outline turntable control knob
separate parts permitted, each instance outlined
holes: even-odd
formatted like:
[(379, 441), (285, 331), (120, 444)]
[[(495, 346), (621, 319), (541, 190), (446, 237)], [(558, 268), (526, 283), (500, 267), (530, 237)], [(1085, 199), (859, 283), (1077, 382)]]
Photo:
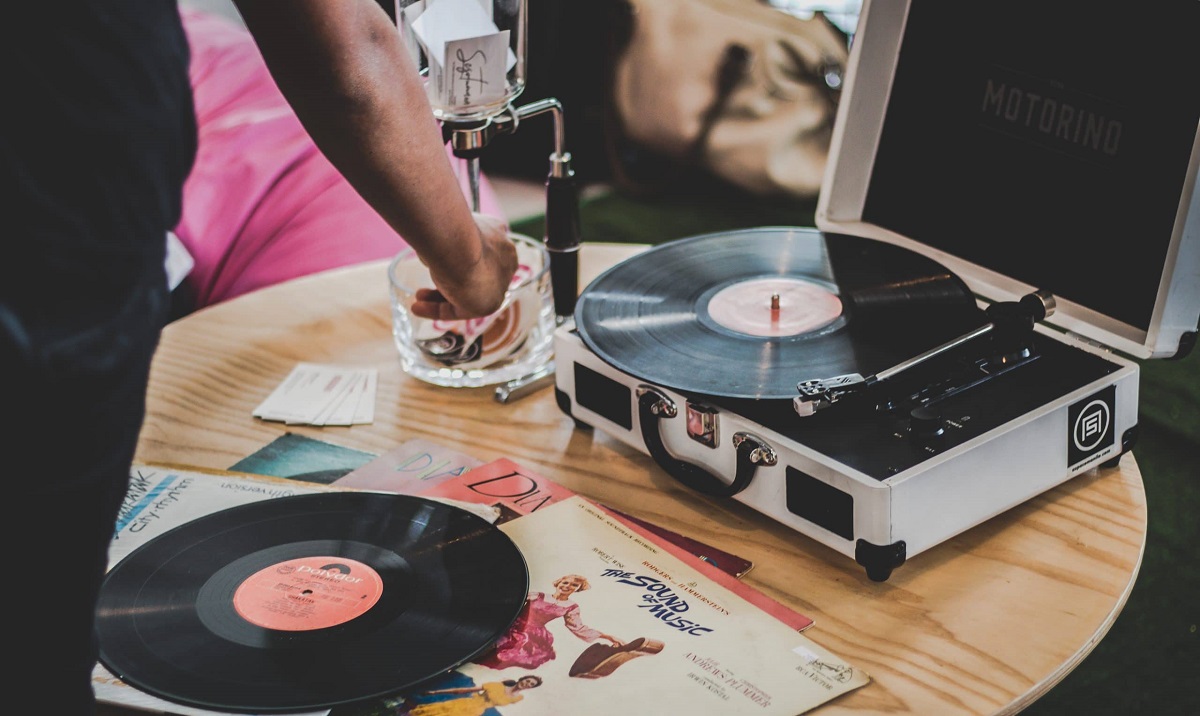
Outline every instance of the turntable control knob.
[(945, 425), (939, 410), (928, 406), (922, 406), (910, 410), (909, 433), (913, 438), (922, 442), (927, 442), (939, 439), (945, 434)]

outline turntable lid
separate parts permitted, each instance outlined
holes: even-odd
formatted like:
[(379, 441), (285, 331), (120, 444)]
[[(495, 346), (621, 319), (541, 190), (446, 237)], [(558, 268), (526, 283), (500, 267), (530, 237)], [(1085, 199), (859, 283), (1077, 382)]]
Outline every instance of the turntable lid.
[[(1036, 18), (1002, 3), (960, 3), (947, 0), (868, 0), (860, 17), (816, 216), (820, 229), (882, 239), (922, 252), (959, 274), (975, 293), (989, 300), (1012, 300), (1038, 289), (1055, 294), (1057, 310), (1050, 323), (1136, 357), (1170, 357), (1189, 349), (1200, 321), (1200, 195), (1196, 188), (1200, 162), (1200, 93), (1184, 89), (1200, 86), (1200, 68), (1191, 31), (1200, 24), (1200, 2), (1177, 2), (1156, 6), (1155, 12), (1107, 13), (1082, 0), (1037, 6)], [(1152, 70), (1136, 58), (1155, 57)]]

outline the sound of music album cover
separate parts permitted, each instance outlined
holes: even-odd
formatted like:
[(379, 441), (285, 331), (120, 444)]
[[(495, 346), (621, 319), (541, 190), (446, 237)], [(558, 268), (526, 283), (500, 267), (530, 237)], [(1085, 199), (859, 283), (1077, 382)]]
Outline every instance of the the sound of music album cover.
[(334, 708), (335, 716), (381, 716), (387, 714), (609, 714), (708, 713), (794, 716), (868, 683), (868, 675), (711, 580), (581, 497), (573, 496), (503, 523), (501, 527), (525, 553), (531, 580), (526, 605), (513, 625), (492, 649), (443, 677), (404, 694), (364, 708)]

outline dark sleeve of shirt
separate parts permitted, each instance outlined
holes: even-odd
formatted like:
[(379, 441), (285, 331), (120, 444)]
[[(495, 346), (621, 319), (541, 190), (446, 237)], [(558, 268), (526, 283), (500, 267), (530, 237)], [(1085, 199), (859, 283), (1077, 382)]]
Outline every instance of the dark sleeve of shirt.
[(38, 0), (13, 4), (0, 27), (0, 87), (4, 87), (6, 109), (0, 115), (0, 156), (10, 214), (0, 247), (0, 299), (13, 305), (76, 293), (80, 296), (114, 294), (131, 284), (162, 279), (166, 233), (179, 221), (183, 183), (190, 170), (196, 148), (196, 130), (188, 74), (188, 47), (175, 0)]

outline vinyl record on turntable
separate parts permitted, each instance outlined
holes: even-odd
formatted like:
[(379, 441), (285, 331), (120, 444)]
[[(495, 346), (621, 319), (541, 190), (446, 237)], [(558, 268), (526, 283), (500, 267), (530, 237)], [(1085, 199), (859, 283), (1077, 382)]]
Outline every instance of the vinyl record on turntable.
[(609, 269), (586, 286), (575, 308), (575, 325), (584, 343), (605, 362), (637, 378), (685, 393), (748, 399), (792, 399), (801, 380), (825, 379), (848, 374), (873, 375), (953, 339), (988, 322), (964, 281), (928, 257), (886, 242), (804, 228), (764, 227), (703, 235), (660, 244)]
[(271, 499), (213, 513), (166, 532), (135, 550), (111, 569), (102, 587), (97, 614), (101, 663), (124, 682), (169, 701), (214, 710), (247, 713), (281, 713), (317, 710), (391, 695), (464, 663), (490, 647), (512, 624), (525, 602), (529, 573), (519, 549), (501, 530), (472, 512), (415, 496), (365, 492), (333, 492)]

